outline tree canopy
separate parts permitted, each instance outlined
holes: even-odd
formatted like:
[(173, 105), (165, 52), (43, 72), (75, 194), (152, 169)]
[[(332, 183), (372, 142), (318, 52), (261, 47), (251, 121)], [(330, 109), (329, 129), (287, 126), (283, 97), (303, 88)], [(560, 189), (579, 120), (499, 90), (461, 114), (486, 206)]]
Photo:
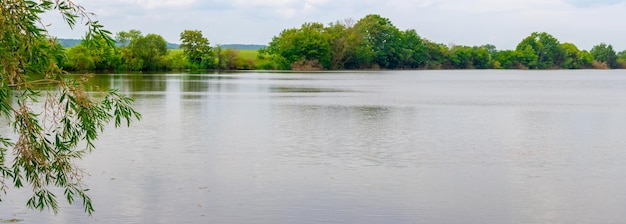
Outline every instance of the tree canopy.
[(210, 44), (209, 40), (203, 36), (202, 32), (198, 30), (184, 30), (180, 35), (180, 40), (181, 42), (180, 47), (184, 52), (190, 64), (194, 65), (199, 67), (206, 68), (213, 64), (212, 50)]
[[(388, 19), (372, 13), (354, 23), (343, 23), (339, 22), (331, 23), (327, 26), (317, 23), (306, 23), (300, 28), (292, 28), (283, 30), (279, 35), (274, 37), (267, 48), (261, 52), (277, 64), (283, 69), (292, 68), (303, 60), (323, 62), (323, 69), (474, 69), (553, 69), (614, 68), (618, 67), (617, 55), (610, 45), (602, 44), (595, 46), (591, 53), (587, 51), (580, 50), (572, 43), (560, 43), (557, 38), (545, 32), (534, 32), (520, 41), (515, 50), (508, 50), (498, 51), (495, 46), (488, 44), (480, 46), (468, 46), (452, 44), (446, 45), (430, 41), (419, 36), (415, 30), (409, 30), (401, 31)], [(354, 21), (349, 19), (344, 21)], [(626, 59), (621, 60), (626, 63)]]

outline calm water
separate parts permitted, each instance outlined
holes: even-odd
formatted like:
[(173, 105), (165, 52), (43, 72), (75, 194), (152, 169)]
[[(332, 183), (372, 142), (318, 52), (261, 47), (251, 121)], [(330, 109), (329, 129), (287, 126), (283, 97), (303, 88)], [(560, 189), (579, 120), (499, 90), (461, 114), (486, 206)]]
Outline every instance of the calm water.
[(93, 217), (85, 216), (80, 206), (65, 206), (59, 215), (36, 212), (23, 208), (26, 200), (20, 191), (11, 190), (0, 206), (0, 219), (24, 219), (28, 223), (626, 223), (626, 71), (409, 71), (403, 72), (316, 73), (292, 74), (253, 73), (192, 75), (100, 75), (93, 81), (104, 88), (117, 88), (136, 98), (136, 108), (143, 113), (144, 119), (130, 128), (110, 129), (100, 137), (97, 150), (80, 163), (92, 175), (86, 179), (97, 210)]

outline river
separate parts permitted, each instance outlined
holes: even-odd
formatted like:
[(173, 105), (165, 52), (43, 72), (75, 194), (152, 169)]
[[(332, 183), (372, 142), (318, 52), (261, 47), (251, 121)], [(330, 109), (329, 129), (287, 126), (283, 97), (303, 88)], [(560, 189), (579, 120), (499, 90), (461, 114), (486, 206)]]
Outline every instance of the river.
[(456, 71), (381, 71), (359, 72), (285, 73), (258, 72), (215, 74), (128, 74), (97, 75), (92, 81), (102, 89), (116, 88), (136, 99), (135, 108), (143, 114), (143, 119), (129, 128), (107, 129), (96, 143), (97, 149), (79, 163), (90, 175), (85, 179), (96, 210), (92, 217), (85, 215), (80, 204), (70, 206), (63, 202), (59, 215), (25, 209), (27, 191), (11, 189), (0, 204), (0, 220), (19, 219), (26, 223), (474, 223), (626, 223), (626, 70), (581, 70), (529, 71), (507, 70), (460, 70)]

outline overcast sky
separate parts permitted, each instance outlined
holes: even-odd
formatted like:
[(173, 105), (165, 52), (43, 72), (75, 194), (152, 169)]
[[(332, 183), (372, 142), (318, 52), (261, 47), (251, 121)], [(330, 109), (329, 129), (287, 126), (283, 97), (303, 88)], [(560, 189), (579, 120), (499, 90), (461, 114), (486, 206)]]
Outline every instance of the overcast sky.
[[(368, 14), (377, 14), (390, 19), (400, 30), (415, 29), (420, 36), (439, 43), (476, 46), (486, 44), (493, 44), (499, 49), (514, 49), (517, 44), (531, 33), (537, 31), (550, 33), (562, 42), (574, 43), (581, 49), (588, 50), (595, 45), (604, 42), (613, 45), (617, 51), (626, 50), (626, 28), (623, 24), (626, 19), (626, 0), (74, 0), (96, 14), (98, 19), (106, 28), (114, 33), (134, 29), (140, 30), (143, 34), (154, 33), (163, 36), (168, 42), (179, 43), (179, 34), (186, 29), (200, 29), (212, 44), (267, 44), (271, 38), (287, 28), (298, 27), (305, 22), (320, 22), (325, 24), (347, 18), (359, 19)], [(60, 20), (58, 14), (45, 16), (46, 22), (51, 23), (50, 33), (60, 38), (80, 38), (84, 34), (83, 30), (68, 32), (68, 28)]]

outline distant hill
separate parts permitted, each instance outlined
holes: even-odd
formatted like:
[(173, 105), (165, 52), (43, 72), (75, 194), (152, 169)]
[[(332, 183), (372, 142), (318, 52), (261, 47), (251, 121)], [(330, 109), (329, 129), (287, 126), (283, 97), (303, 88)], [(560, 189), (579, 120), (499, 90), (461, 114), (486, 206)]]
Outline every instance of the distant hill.
[(179, 48), (179, 44), (171, 43), (168, 42), (167, 45), (167, 49), (177, 49)]
[(79, 44), (82, 40), (78, 39), (60, 39), (60, 38), (56, 40), (65, 48), (70, 48)]
[[(224, 44), (221, 48), (227, 49), (248, 50), (257, 50), (261, 48), (266, 47), (266, 45), (244, 44)], [(70, 48), (75, 46), (79, 44), (82, 40), (78, 39), (64, 39), (60, 38), (56, 40), (65, 48)], [(179, 48), (179, 44), (171, 43), (167, 43), (167, 48), (170, 49), (177, 49)]]

